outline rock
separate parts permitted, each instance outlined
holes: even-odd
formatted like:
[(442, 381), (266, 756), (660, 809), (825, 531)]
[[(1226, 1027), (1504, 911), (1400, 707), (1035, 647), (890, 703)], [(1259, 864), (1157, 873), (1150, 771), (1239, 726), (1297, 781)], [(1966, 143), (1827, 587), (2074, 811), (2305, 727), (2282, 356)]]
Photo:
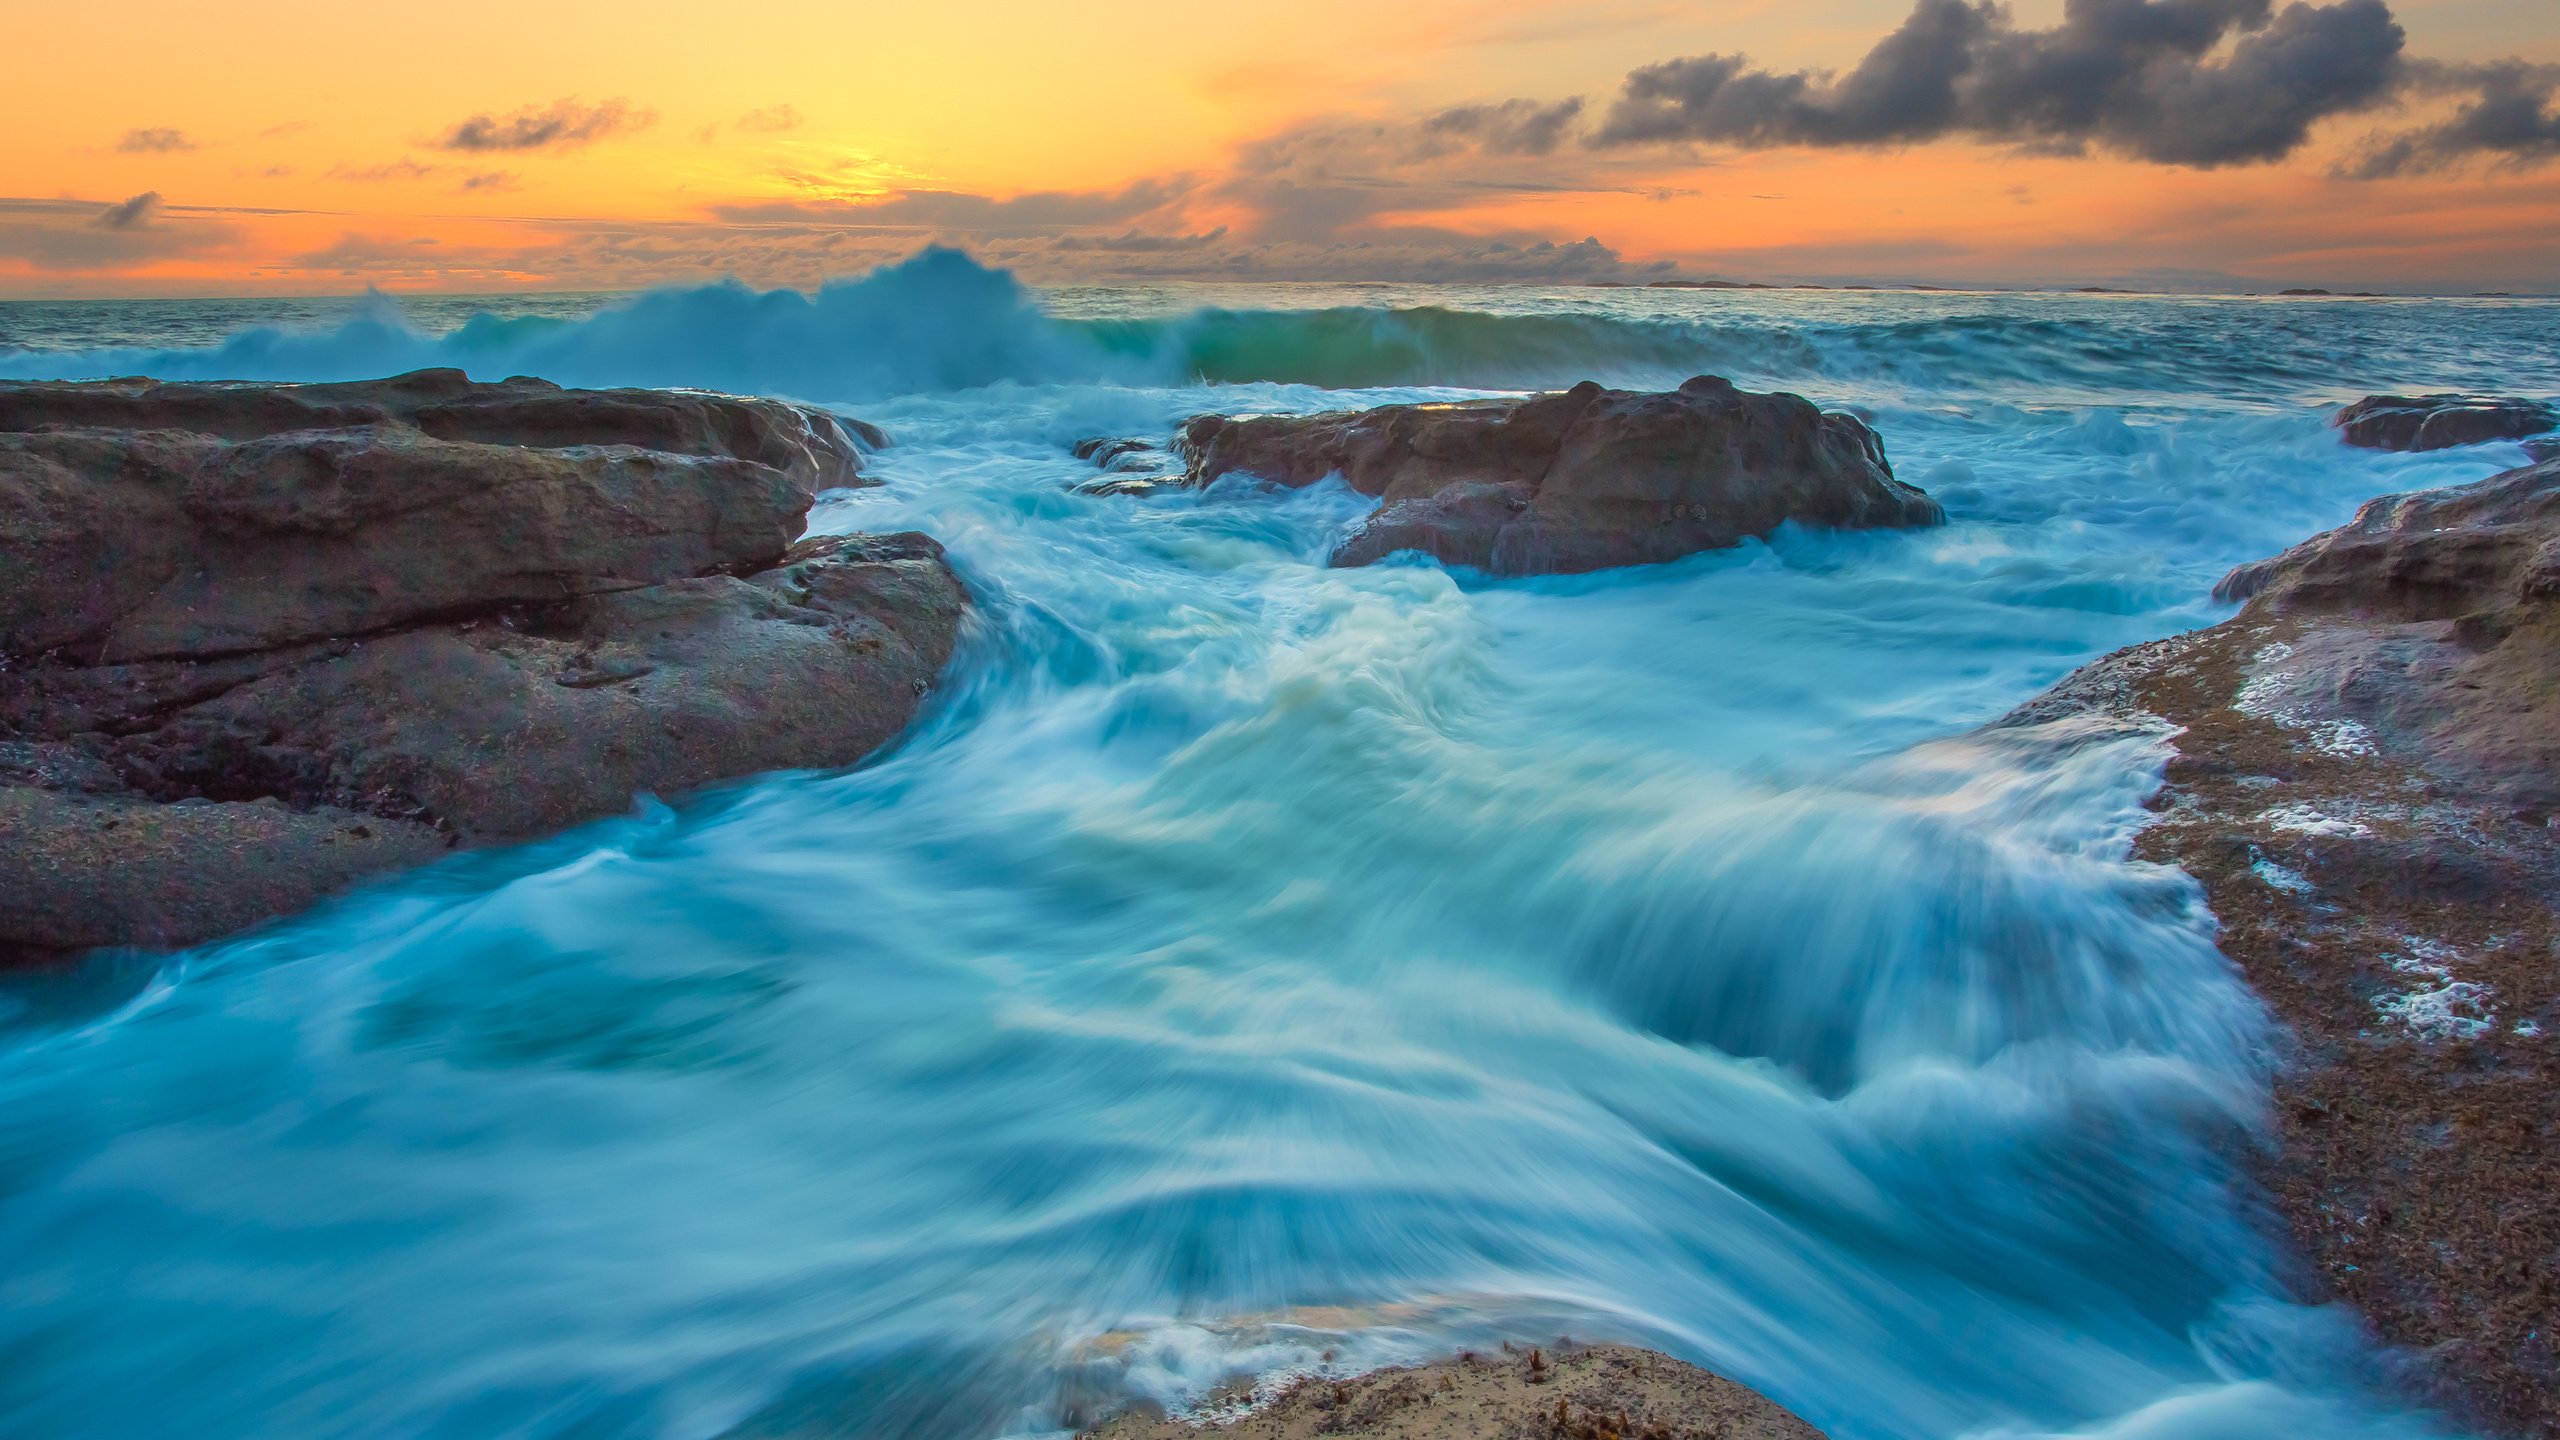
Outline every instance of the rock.
[(382, 629), (469, 608), (534, 602), (772, 563), (797, 535), (815, 489), (859, 482), (858, 448), (834, 417), (769, 401), (651, 392), (567, 392), (534, 380), (475, 386), (455, 372), (430, 371), (374, 383), (315, 386), (0, 383), (0, 653), (100, 662), (217, 655)]
[(1166, 467), (1167, 458), (1161, 448), (1148, 440), (1116, 437), (1092, 437), (1076, 442), (1071, 451), (1075, 458), (1092, 463), (1096, 468), (1111, 471), (1137, 471), (1152, 472)]
[(1398, 406), (1306, 416), (1199, 416), (1185, 424), (1178, 443), (1190, 485), (1204, 485), (1236, 472), (1294, 488), (1337, 475), (1382, 506), (1337, 547), (1329, 563), (1360, 566), (1408, 549), (1504, 575), (1575, 572), (1665, 561), (1767, 535), (1787, 522), (1834, 530), (1929, 525), (1945, 519), (1938, 502), (1893, 477), (1875, 432), (1851, 416), (1823, 412), (1796, 395), (1747, 393), (1716, 377), (1699, 377), (1668, 393), (1617, 392), (1592, 383), (1527, 399)]
[(2426, 451), (2487, 442), (2524, 439), (2560, 428), (2560, 411), (2547, 404), (2521, 399), (2482, 399), (2452, 394), (2416, 396), (2377, 395), (2366, 397), (2343, 408), (2333, 420), (2349, 445), (2393, 451)]
[(1140, 497), (1179, 487), (1184, 483), (1177, 463), (1160, 448), (1149, 441), (1128, 438), (1096, 437), (1078, 441), (1071, 449), (1076, 458), (1089, 461), (1107, 476), (1073, 486), (1074, 493), (1097, 496)]
[(2437, 772), (2522, 812), (2560, 815), (2560, 461), (2548, 461), (2460, 487), (2375, 499), (2349, 523), (2266, 561), (2237, 568), (2216, 587), (2217, 598), (2247, 602), (2252, 621), (2298, 620), (2318, 639), (2309, 657), (2293, 668), (2303, 685), (2322, 684), (2335, 693), (2318, 702), (2383, 733)]
[(429, 826), (329, 807), (295, 810), (277, 802), (162, 804), (128, 797), (54, 793), (21, 785), (0, 789), (0, 964), (113, 943), (171, 947), (300, 909), (370, 874), (425, 863), (449, 850), (454, 838)]
[(2226, 624), (2122, 651), (2081, 670), (2013, 720), (2081, 724), (2094, 711), (2142, 725), (2175, 748), (2134, 855), (2187, 870), (2210, 900), (2221, 946), (2284, 1026), (2270, 1122), (2276, 1142), (2260, 1176), (2315, 1286), (2360, 1308), (2383, 1338), (2406, 1351), (2405, 1384), (2488, 1434), (2560, 1434), (2552, 1336), (2560, 1277), (2560, 1192), (2548, 1180), (2560, 1119), (2549, 1048), (2560, 1030), (2560, 698), (2560, 462), (2543, 462), (2462, 487), (2375, 499), (2346, 525), (2225, 577), (2217, 593), (2246, 605)]
[(1274, 1393), (1255, 1392), (1256, 1405), (1238, 1419), (1196, 1425), (1139, 1408), (1082, 1433), (1078, 1440), (1196, 1440), (1213, 1435), (1236, 1440), (1310, 1440), (1321, 1435), (1406, 1440), (1762, 1440), (1821, 1440), (1821, 1432), (1775, 1403), (1738, 1384), (1656, 1352), (1611, 1344), (1597, 1347), (1514, 1348), (1340, 1379), (1318, 1376), (1296, 1379)]
[(306, 904), (356, 878), (466, 845), (527, 838), (624, 810), (638, 790), (668, 793), (763, 770), (852, 764), (902, 729), (952, 651), (967, 597), (933, 541), (919, 534), (792, 541), (818, 488), (860, 482), (855, 433), (832, 416), (767, 401), (647, 392), (574, 392), (523, 379), (491, 387), (430, 371), (356, 386), (0, 385), (0, 423), (44, 428), (0, 432), (0, 675), (0, 895), (0, 946), (30, 952), (191, 943)]

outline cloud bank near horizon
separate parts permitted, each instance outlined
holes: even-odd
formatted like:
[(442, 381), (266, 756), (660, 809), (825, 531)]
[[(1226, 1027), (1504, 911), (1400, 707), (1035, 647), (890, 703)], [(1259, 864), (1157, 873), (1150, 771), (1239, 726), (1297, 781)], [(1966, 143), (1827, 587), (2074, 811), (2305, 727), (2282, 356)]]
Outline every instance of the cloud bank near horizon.
[[(2560, 66), (2518, 59), (2454, 62), (2417, 55), (2387, 0), (2069, 0), (2053, 25), (2023, 26), (1999, 0), (1914, 0), (1906, 16), (1842, 70), (1768, 68), (1737, 51), (1645, 61), (1599, 95), (1498, 98), (1373, 115), (1321, 114), (1239, 138), (1221, 160), (1091, 188), (981, 194), (836, 145), (799, 105), (777, 98), (683, 133), (740, 159), (728, 179), (632, 220), (562, 217), (551, 200), (590, 147), (650, 131), (659, 112), (621, 96), (484, 111), (408, 137), (417, 152), (308, 164), (308, 173), (349, 188), (345, 207), (234, 213), (306, 216), (289, 226), (219, 219), (160, 176), (205, 149), (256, 144), (163, 127), (127, 130), (111, 151), (138, 168), (111, 198), (20, 208), (0, 232), (0, 273), (103, 274), (141, 264), (216, 266), (228, 255), (270, 274), (420, 283), (622, 287), (729, 272), (789, 284), (882, 262), (928, 242), (958, 244), (1043, 278), (1637, 281), (1676, 273), (1673, 261), (1629, 256), (1604, 236), (1658, 237), (1701, 215), (1714, 227), (1795, 186), (1716, 184), (1717, 170), (1747, 163), (1839, 178), (1820, 156), (1955, 144), (1978, 148), (1943, 164), (1985, 166), (2107, 160), (2199, 174), (2312, 161), (2263, 189), (2225, 190), (2223, 210), (2190, 209), (2207, 224), (2277, 227), (2278, 194), (2436, 175), (2516, 196), (2541, 184), (2518, 176), (2560, 156)], [(1812, 277), (1823, 263), (1935, 279), (1968, 252), (1952, 235), (2000, 228), (1980, 204), (1951, 229), (1894, 223), (1899, 208), (1817, 203), (1822, 217), (1786, 248), (1733, 237), (1698, 247), (1713, 272)], [(2356, 248), (2292, 224), (2299, 251), (2326, 250), (2323, 280), (2356, 275)], [(2036, 243), (2044, 254), (2098, 254), (2098, 235), (2062, 233)], [(474, 200), (472, 215), (378, 199), (433, 192)], [(2164, 231), (2178, 261), (2232, 262)], [(520, 215), (488, 213), (486, 196), (528, 194)], [(1971, 181), (1995, 210), (2005, 179)], [(2383, 211), (2357, 223), (2374, 234), (2393, 228)]]

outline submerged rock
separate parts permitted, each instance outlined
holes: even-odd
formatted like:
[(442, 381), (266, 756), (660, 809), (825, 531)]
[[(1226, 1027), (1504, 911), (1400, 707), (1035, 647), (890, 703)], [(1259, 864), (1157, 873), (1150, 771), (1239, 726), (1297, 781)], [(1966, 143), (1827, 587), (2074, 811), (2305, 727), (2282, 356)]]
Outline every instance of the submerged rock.
[(2560, 428), (2560, 410), (2539, 402), (2512, 398), (2484, 399), (2452, 394), (2435, 394), (2420, 396), (2375, 395), (2366, 397), (2343, 408), (2333, 421), (2350, 445), (2393, 451), (2426, 451), (2488, 442), (2524, 439)]
[(1617, 392), (1592, 383), (1523, 399), (1397, 406), (1305, 416), (1199, 416), (1186, 423), (1179, 440), (1188, 483), (1202, 486), (1234, 472), (1297, 487), (1334, 475), (1384, 503), (1333, 552), (1332, 565), (1363, 565), (1407, 549), (1504, 575), (1575, 572), (1665, 561), (1763, 536), (1790, 522), (1833, 530), (1942, 524), (1943, 509), (1922, 491), (1894, 479), (1876, 433), (1852, 416), (1823, 412), (1798, 395), (1747, 393), (1716, 377), (1701, 376), (1668, 393)]
[(2183, 868), (2204, 886), (2222, 946), (2286, 1027), (2271, 1123), (2279, 1144), (2262, 1177), (2317, 1279), (2407, 1352), (2411, 1388), (2495, 1434), (2560, 1431), (2560, 1356), (2551, 1338), (2560, 1315), (2560, 1192), (2550, 1182), (2560, 1098), (2550, 1079), (2560, 1028), (2560, 710), (2560, 461), (2458, 487), (2373, 500), (2351, 523), (2228, 575), (2216, 593), (2246, 605), (2226, 624), (2106, 656), (2012, 718), (2022, 723), (2111, 711), (2162, 734), (2175, 750), (2136, 855)]
[(902, 729), (953, 648), (966, 594), (926, 536), (855, 536), (793, 544), (817, 489), (861, 483), (856, 433), (830, 415), (774, 402), (688, 394), (564, 391), (535, 380), (476, 386), (452, 371), (346, 385), (0, 385), (0, 462), (0, 897), (0, 946), (34, 952), (189, 943), (304, 905), (364, 874), (415, 863), (456, 845), (526, 838), (620, 811), (638, 790), (674, 791), (760, 770), (851, 764)]
[(1179, 464), (1161, 448), (1151, 442), (1135, 438), (1094, 437), (1077, 442), (1072, 448), (1073, 455), (1103, 471), (1105, 477), (1073, 485), (1075, 493), (1098, 496), (1139, 497), (1179, 487), (1184, 483)]
[(1821, 1440), (1821, 1431), (1744, 1386), (1656, 1352), (1613, 1345), (1468, 1354), (1416, 1367), (1388, 1369), (1342, 1379), (1314, 1376), (1232, 1398), (1244, 1412), (1234, 1418), (1195, 1424), (1141, 1408), (1083, 1433), (1078, 1440), (1193, 1440), (1214, 1435), (1236, 1440), (1308, 1440), (1320, 1436), (1416, 1440)]

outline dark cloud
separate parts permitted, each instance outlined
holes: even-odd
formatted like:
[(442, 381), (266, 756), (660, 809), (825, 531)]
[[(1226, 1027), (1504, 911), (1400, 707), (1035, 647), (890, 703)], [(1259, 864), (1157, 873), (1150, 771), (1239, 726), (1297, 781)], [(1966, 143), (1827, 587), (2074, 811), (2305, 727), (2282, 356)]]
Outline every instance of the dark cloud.
[(106, 207), (95, 219), (94, 224), (99, 228), (114, 231), (130, 231), (146, 228), (162, 206), (162, 197), (157, 191), (147, 191)]
[(2403, 32), (2382, 0), (2274, 6), (2271, 0), (2067, 0), (2061, 24), (2049, 30), (2019, 29), (1996, 0), (1920, 0), (1909, 17), (1845, 74), (1757, 70), (1741, 55), (1711, 55), (1667, 61), (1631, 72), (1593, 141), (1600, 146), (1695, 140), (1742, 146), (1884, 146), (1964, 136), (2074, 154), (2093, 146), (2157, 163), (2205, 167), (2275, 160), (2296, 150), (2317, 121), (2381, 103), (2404, 79)]
[(183, 132), (174, 128), (157, 127), (129, 129), (118, 141), (116, 148), (120, 153), (137, 154), (158, 154), (187, 152), (199, 148)]
[(432, 143), (443, 149), (467, 152), (506, 152), (575, 147), (649, 127), (657, 120), (654, 111), (632, 108), (626, 100), (615, 98), (590, 106), (572, 98), (555, 101), (550, 106), (528, 106), (504, 116), (479, 113), (453, 126)]
[(735, 124), (738, 129), (754, 133), (782, 133), (797, 129), (803, 124), (803, 118), (793, 105), (785, 103), (751, 110), (738, 118)]
[(2476, 158), (2516, 164), (2530, 164), (2560, 158), (2560, 67), (2511, 61), (2464, 65), (2419, 62), (2413, 87), (2420, 91), (2464, 96), (2459, 109), (2444, 122), (2374, 142), (2345, 171), (2355, 178), (2378, 178), (2450, 168)]
[(1425, 137), (1468, 141), (1487, 153), (1498, 155), (1544, 155), (1553, 152), (1568, 134), (1584, 109), (1583, 99), (1576, 97), (1549, 104), (1523, 99), (1451, 108), (1425, 118), (1420, 129)]

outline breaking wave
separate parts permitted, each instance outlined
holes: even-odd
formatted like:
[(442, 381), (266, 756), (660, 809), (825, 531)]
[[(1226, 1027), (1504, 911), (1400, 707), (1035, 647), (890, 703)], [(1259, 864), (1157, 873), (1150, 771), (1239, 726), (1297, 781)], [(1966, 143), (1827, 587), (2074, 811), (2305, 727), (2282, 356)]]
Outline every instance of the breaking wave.
[[(394, 300), (376, 294), (338, 324), (249, 327), (209, 346), (0, 350), (0, 375), (28, 378), (354, 379), (442, 365), (488, 380), (529, 373), (573, 385), (685, 386), (850, 403), (995, 385), (1269, 383), (1339, 389), (1428, 386), (1505, 390), (1564, 386), (1585, 378), (1650, 385), (1713, 372), (1750, 384), (1828, 388), (1850, 398), (2221, 396), (2276, 404), (2407, 382), (2412, 368), (2452, 385), (2497, 384), (2482, 355), (2407, 306), (2332, 307), (2317, 314), (2244, 300), (1728, 291), (1477, 292), (1487, 308), (1461, 308), (1435, 292), (1419, 303), (1245, 309), (1214, 305), (1144, 316), (1062, 318), (1011, 276), (951, 249), (929, 249), (904, 262), (809, 292), (753, 289), (737, 282), (648, 292), (580, 317), (479, 313), (444, 331), (421, 328)], [(2525, 336), (2539, 312), (2484, 304), (2467, 317), (2478, 330)], [(2236, 324), (2252, 334), (2245, 351), (2229, 343)]]

